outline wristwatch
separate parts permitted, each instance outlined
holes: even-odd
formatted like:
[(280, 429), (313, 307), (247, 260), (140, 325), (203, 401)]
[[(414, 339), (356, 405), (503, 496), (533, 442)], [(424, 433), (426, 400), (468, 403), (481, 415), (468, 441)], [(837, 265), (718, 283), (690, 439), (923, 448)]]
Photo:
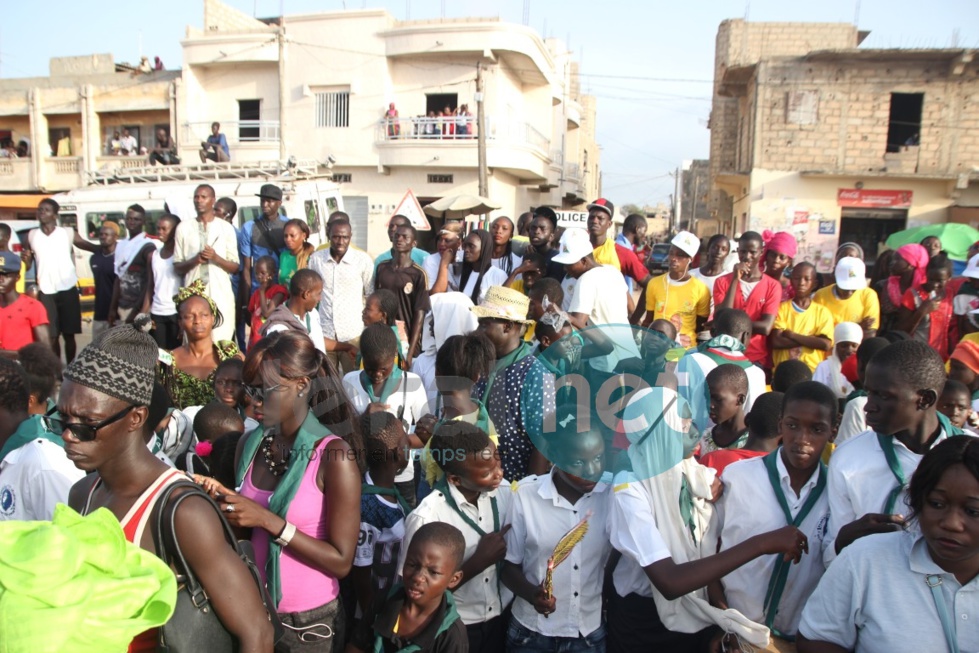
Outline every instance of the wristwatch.
[(287, 547), (295, 535), (297, 529), (295, 525), (289, 522), (286, 522), (281, 533), (273, 539), (275, 543), (282, 547)]

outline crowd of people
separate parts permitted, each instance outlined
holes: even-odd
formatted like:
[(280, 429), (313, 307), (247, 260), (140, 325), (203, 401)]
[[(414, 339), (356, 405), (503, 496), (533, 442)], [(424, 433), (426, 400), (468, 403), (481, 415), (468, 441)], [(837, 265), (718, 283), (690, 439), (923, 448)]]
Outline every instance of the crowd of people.
[[(117, 226), (103, 225), (97, 247), (57, 224), (58, 205), (44, 199), (24, 259), (37, 264), (40, 299), (17, 293), (20, 257), (0, 252), (0, 520), (62, 520), (60, 503), (93, 517), (110, 510), (131, 544), (158, 553), (154, 516), (183, 491), (193, 494), (174, 509), (171, 541), (203, 588), (215, 616), (243, 651), (613, 652), (617, 651), (979, 651), (979, 442), (979, 280), (979, 242), (960, 278), (938, 241), (905, 246), (879, 257), (869, 283), (863, 249), (850, 242), (838, 247), (833, 274), (819, 275), (787, 233), (743, 233), (732, 262), (730, 239), (680, 232), (671, 239), (666, 273), (654, 277), (636, 252), (645, 230), (634, 219), (623, 239), (611, 233), (615, 206), (605, 198), (589, 203), (587, 229), (559, 229), (556, 212), (546, 207), (469, 230), (464, 222), (445, 222), (432, 253), (417, 248), (417, 231), (403, 215), (389, 222), (390, 249), (376, 259), (351, 244), (355, 226), (344, 212), (329, 216), (326, 244), (314, 249), (306, 223), (280, 216), (282, 190), (269, 183), (260, 189), (261, 216), (237, 230), (235, 203), (202, 184), (194, 191), (194, 215), (165, 215), (148, 238), (142, 206), (129, 207), (124, 241)], [(94, 250), (97, 328), (92, 343), (75, 356), (77, 302), (71, 246)], [(253, 546), (262, 592), (233, 548), (223, 546), (222, 518)], [(32, 593), (30, 576), (0, 574), (0, 598)], [(156, 650), (165, 617), (131, 641), (130, 651)]]

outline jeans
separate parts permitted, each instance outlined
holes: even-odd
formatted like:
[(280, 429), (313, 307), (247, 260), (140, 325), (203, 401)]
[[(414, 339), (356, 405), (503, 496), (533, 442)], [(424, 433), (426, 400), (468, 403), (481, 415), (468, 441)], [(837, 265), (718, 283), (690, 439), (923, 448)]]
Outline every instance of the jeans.
[(604, 625), (585, 636), (573, 637), (556, 637), (543, 635), (525, 627), (512, 617), (506, 636), (506, 653), (605, 653), (606, 648), (605, 643), (606, 632)]

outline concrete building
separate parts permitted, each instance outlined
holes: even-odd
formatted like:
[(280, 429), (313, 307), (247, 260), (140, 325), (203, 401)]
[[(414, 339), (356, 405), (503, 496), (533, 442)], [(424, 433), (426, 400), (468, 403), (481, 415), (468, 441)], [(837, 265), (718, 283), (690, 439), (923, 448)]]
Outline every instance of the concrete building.
[(681, 196), (679, 223), (677, 228), (692, 231), (702, 237), (713, 235), (718, 229), (717, 221), (713, 220), (709, 208), (708, 200), (710, 193), (709, 160), (700, 160), (685, 161), (681, 174), (680, 192)]
[[(314, 160), (331, 169), (343, 186), (344, 203), (353, 220), (356, 243), (374, 253), (388, 247), (385, 225), (409, 188), (423, 205), (446, 195), (478, 192), (477, 125), (477, 66), (481, 67), (486, 123), (488, 196), (503, 207), (492, 214), (514, 216), (539, 204), (571, 209), (599, 195), (599, 151), (595, 141), (595, 98), (580, 95), (576, 64), (558, 40), (545, 40), (529, 28), (488, 19), (397, 21), (384, 10), (342, 11), (257, 20), (216, 0), (204, 0), (204, 29), (188, 28), (178, 109), (180, 153), (189, 162), (216, 120), (229, 141), (232, 161), (286, 159)], [(442, 117), (441, 111), (465, 108), (469, 113)], [(387, 114), (392, 104), (397, 117)]]
[(112, 156), (110, 145), (115, 133), (127, 128), (140, 147), (152, 148), (156, 128), (162, 128), (173, 134), (176, 101), (175, 90), (180, 71), (154, 71), (148, 74), (132, 73), (132, 67), (115, 64), (112, 54), (97, 54), (88, 56), (51, 59), (49, 77), (0, 80), (0, 141), (10, 140), (14, 145), (24, 142), (26, 146), (19, 157), (0, 157), (0, 220), (34, 216), (39, 195), (72, 189), (85, 184), (87, 174), (101, 169), (146, 166), (147, 156)]
[(758, 23), (730, 20), (722, 22), (717, 33), (710, 152), (711, 210), (727, 234), (766, 229), (792, 231), (801, 244), (799, 258), (816, 262), (820, 271), (829, 271), (837, 245), (851, 240), (864, 246), (869, 263), (876, 258), (879, 243), (894, 231), (930, 223), (950, 221), (979, 222), (979, 105), (979, 60), (974, 49), (863, 49), (858, 47), (867, 34), (848, 24)]

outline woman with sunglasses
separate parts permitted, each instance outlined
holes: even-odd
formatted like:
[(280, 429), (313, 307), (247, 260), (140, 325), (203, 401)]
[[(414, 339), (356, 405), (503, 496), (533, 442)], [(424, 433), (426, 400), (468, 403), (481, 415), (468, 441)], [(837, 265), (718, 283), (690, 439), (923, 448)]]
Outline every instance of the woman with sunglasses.
[(201, 280), (196, 280), (189, 286), (180, 289), (174, 300), (177, 310), (179, 326), (185, 337), (184, 344), (168, 352), (161, 351), (159, 370), (162, 383), (167, 389), (176, 408), (182, 409), (192, 406), (201, 406), (215, 399), (214, 378), (217, 367), (224, 360), (243, 357), (238, 348), (232, 341), (213, 342), (213, 329), (223, 323), (223, 316), (212, 299), (204, 292), (205, 286)]
[(361, 480), (364, 449), (356, 425), (357, 420), (335, 367), (305, 334), (290, 331), (274, 333), (255, 344), (245, 360), (243, 379), (261, 426), (239, 442), (236, 465), (240, 494), (209, 481), (207, 485), (231, 524), (250, 531), (258, 565), (285, 627), (285, 636), (276, 646), (277, 652), (329, 653), (343, 650), (345, 618), (339, 596), (339, 581), (349, 573), (359, 536)]
[[(188, 477), (155, 457), (146, 444), (152, 426), (148, 419), (153, 390), (158, 347), (153, 338), (129, 324), (110, 329), (94, 339), (64, 371), (64, 379), (57, 405), (58, 415), (46, 417), (51, 430), (61, 434), (67, 458), (88, 475), (71, 488), (67, 504), (84, 515), (105, 507), (118, 519), (127, 540), (155, 554), (157, 550), (154, 530), (161, 496), (167, 487)], [(255, 582), (234, 549), (228, 545), (219, 513), (200, 497), (190, 497), (180, 503), (174, 514), (174, 535), (190, 569), (199, 580), (218, 619), (236, 640), (240, 652), (265, 653), (273, 649), (273, 630)], [(157, 651), (158, 633), (153, 629), (135, 637), (128, 650), (137, 653)], [(171, 501), (183, 490), (177, 487), (171, 496)]]

